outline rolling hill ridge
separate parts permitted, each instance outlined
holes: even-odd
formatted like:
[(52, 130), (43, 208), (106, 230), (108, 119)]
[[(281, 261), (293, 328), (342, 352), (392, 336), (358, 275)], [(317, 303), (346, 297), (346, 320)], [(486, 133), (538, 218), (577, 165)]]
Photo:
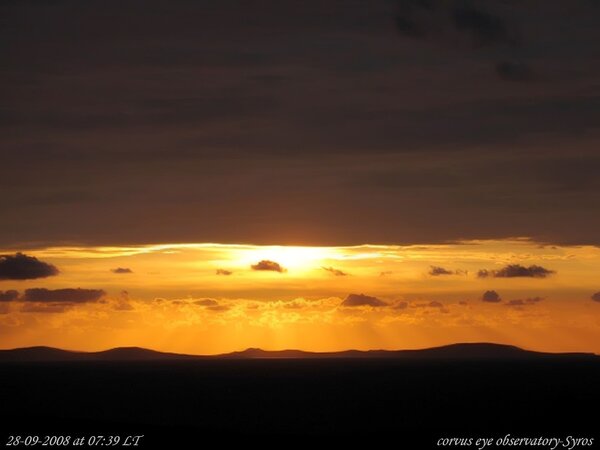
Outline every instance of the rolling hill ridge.
[(138, 347), (120, 347), (98, 352), (87, 352), (73, 351), (41, 346), (4, 350), (0, 350), (0, 362), (41, 362), (86, 361), (182, 361), (228, 359), (334, 359), (338, 358), (359, 359), (396, 359), (419, 360), (518, 360), (567, 358), (584, 359), (600, 359), (597, 355), (590, 353), (548, 353), (529, 351), (514, 346), (489, 343), (461, 343), (444, 346), (415, 350), (351, 350), (336, 352), (309, 352), (298, 350), (285, 350), (269, 351), (256, 348), (251, 348), (241, 351), (217, 355), (196, 355), (161, 352)]

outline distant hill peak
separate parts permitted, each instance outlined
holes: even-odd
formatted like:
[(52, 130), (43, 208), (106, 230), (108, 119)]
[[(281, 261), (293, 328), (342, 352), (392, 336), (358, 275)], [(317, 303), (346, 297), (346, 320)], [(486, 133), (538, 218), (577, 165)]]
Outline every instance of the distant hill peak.
[(309, 357), (312, 355), (319, 355), (314, 353), (297, 350), (279, 350), (271, 351), (252, 347), (244, 350), (215, 356), (215, 357), (228, 358), (304, 358)]

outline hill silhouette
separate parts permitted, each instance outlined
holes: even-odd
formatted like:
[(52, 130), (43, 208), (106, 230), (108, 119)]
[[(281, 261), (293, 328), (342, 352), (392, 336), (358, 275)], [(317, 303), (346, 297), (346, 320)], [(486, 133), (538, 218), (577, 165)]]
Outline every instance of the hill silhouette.
[(16, 362), (20, 361), (25, 362), (51, 362), (74, 361), (150, 361), (173, 360), (188, 360), (192, 359), (203, 358), (202, 356), (160, 352), (148, 349), (137, 347), (122, 347), (96, 352), (85, 352), (64, 350), (50, 347), (40, 346), (35, 347), (21, 348), (6, 350), (0, 350), (0, 362)]
[(138, 347), (122, 347), (96, 352), (73, 351), (41, 346), (4, 350), (0, 350), (0, 362), (50, 362), (73, 361), (146, 361), (228, 359), (332, 359), (341, 358), (364, 359), (467, 360), (517, 360), (566, 358), (589, 359), (600, 358), (592, 353), (547, 353), (525, 350), (515, 346), (490, 343), (460, 343), (445, 346), (415, 350), (370, 350), (366, 351), (352, 350), (336, 352), (309, 352), (298, 350), (285, 350), (269, 351), (258, 348), (251, 348), (241, 351), (217, 355), (196, 355), (161, 352)]

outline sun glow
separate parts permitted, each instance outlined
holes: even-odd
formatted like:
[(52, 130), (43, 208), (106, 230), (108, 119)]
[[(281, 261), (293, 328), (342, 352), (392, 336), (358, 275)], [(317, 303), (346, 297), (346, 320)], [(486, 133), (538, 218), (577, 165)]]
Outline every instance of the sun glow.
[(302, 247), (298, 246), (294, 247), (284, 246), (265, 246), (267, 247), (244, 248), (232, 251), (230, 256), (232, 263), (241, 268), (248, 267), (260, 261), (266, 260), (276, 262), (288, 271), (298, 274), (314, 270), (324, 264), (329, 260), (334, 260), (341, 259), (342, 253), (340, 249), (324, 247)]

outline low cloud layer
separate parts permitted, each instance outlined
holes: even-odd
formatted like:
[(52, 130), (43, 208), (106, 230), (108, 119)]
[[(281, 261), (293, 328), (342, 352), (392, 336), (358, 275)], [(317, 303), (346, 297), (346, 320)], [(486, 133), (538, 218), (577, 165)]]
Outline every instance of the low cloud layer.
[(282, 267), (279, 263), (273, 261), (267, 260), (262, 260), (256, 264), (251, 265), (252, 270), (259, 271), (272, 271), (282, 273), (286, 271), (286, 269)]
[(103, 290), (99, 289), (69, 288), (52, 290), (44, 288), (33, 288), (31, 289), (27, 289), (21, 299), (26, 302), (49, 303), (62, 303), (77, 304), (95, 302), (101, 299), (107, 293)]
[(19, 252), (13, 255), (0, 255), (0, 280), (23, 280), (44, 278), (60, 274), (59, 271), (54, 265), (41, 261), (34, 257)]
[(485, 278), (489, 277), (500, 278), (516, 278), (520, 277), (529, 278), (545, 278), (555, 273), (555, 271), (547, 269), (541, 266), (533, 265), (526, 267), (519, 264), (510, 264), (498, 270), (491, 270), (483, 269), (478, 272), (478, 278)]
[(341, 304), (341, 306), (349, 307), (368, 306), (375, 307), (379, 307), (388, 306), (388, 304), (382, 300), (378, 298), (362, 294), (349, 294)]

